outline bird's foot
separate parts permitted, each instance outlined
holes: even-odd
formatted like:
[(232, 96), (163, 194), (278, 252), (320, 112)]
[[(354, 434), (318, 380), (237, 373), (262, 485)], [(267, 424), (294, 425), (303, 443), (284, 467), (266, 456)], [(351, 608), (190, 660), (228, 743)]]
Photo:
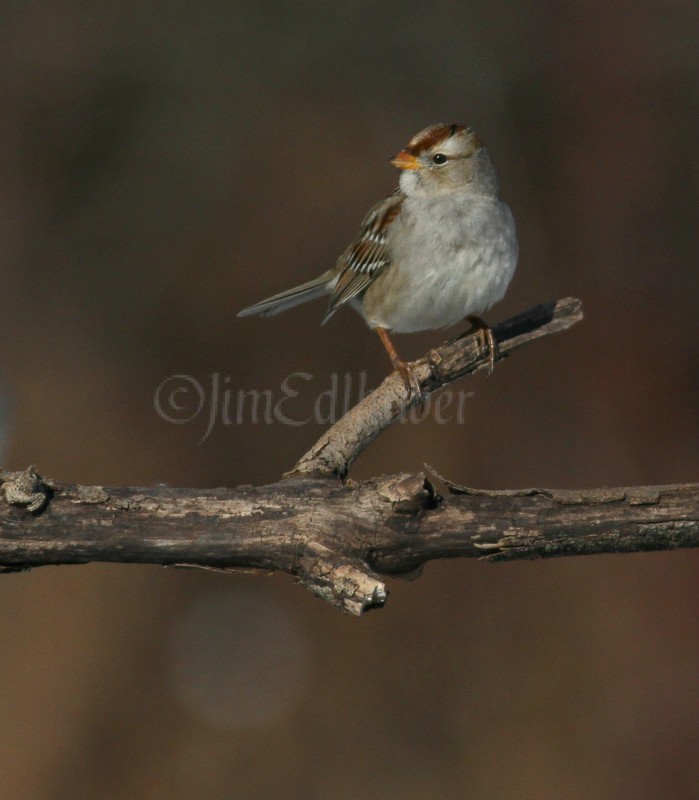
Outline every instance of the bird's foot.
[(398, 359), (392, 361), (395, 370), (401, 375), (408, 394), (408, 400), (416, 396), (424, 403), (420, 384), (412, 364)]
[(484, 355), (488, 355), (488, 377), (492, 374), (496, 360), (499, 358), (499, 349), (494, 337), (492, 329), (486, 322), (479, 317), (471, 315), (466, 318), (471, 324), (471, 328), (467, 331), (465, 335), (476, 335), (480, 351)]
[(408, 395), (407, 399), (410, 400), (414, 393), (424, 405), (424, 402), (419, 382), (415, 373), (413, 364), (405, 362), (399, 357), (392, 343), (389, 335), (387, 331), (378, 325), (375, 330), (380, 337), (388, 354), (394, 368), (401, 376), (404, 382)]

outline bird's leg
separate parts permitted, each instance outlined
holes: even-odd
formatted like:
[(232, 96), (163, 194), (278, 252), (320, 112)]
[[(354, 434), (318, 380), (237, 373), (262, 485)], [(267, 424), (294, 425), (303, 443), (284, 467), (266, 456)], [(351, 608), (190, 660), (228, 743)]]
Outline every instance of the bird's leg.
[(476, 334), (478, 339), (479, 347), (482, 351), (487, 352), (489, 365), (488, 376), (492, 374), (496, 360), (499, 354), (498, 347), (493, 334), (492, 329), (484, 320), (474, 315), (470, 315), (465, 319), (471, 324), (471, 328), (467, 331), (465, 335)]
[(408, 363), (401, 360), (397, 353), (389, 336), (387, 331), (383, 328), (377, 326), (375, 329), (379, 336), (388, 354), (394, 369), (398, 371), (403, 379), (408, 395), (409, 399), (414, 391), (418, 397), (422, 397), (420, 386), (412, 366)]

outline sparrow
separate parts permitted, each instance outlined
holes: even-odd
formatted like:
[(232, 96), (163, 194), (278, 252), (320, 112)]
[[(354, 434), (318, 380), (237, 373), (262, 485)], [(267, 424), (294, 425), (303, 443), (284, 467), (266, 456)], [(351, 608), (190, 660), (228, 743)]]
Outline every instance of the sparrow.
[(466, 318), (488, 352), (491, 372), (497, 352), (492, 331), (479, 316), (503, 297), (514, 274), (518, 252), (515, 223), (509, 207), (500, 200), (497, 172), (479, 137), (469, 128), (456, 124), (434, 124), (420, 131), (390, 162), (401, 171), (398, 189), (370, 209), (357, 235), (332, 268), (311, 281), (268, 298), (240, 311), (237, 316), (272, 315), (323, 295), (329, 295), (329, 303), (323, 324), (345, 303), (356, 309), (379, 335), (394, 368), (402, 374), (408, 393), (421, 391), (409, 364), (399, 358), (389, 334), (414, 332), (446, 327)]

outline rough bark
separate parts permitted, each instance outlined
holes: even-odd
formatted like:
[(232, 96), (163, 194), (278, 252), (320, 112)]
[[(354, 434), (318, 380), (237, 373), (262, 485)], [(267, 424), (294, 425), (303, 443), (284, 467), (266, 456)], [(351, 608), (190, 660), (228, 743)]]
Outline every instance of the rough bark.
[[(433, 474), (449, 490), (443, 498), (424, 473), (385, 476), (360, 483), (344, 481), (353, 460), (382, 431), (420, 400), (408, 395), (401, 378), (394, 374), (332, 427), (282, 481), (266, 486), (211, 490), (85, 486), (58, 483), (41, 478), (33, 467), (19, 472), (0, 471), (0, 570), (15, 571), (50, 564), (77, 564), (91, 562), (147, 563), (231, 570), (255, 569), (287, 572), (335, 606), (353, 614), (383, 605), (387, 597), (385, 576), (415, 574), (428, 560), (470, 556), (489, 561), (699, 546), (699, 484), (578, 491), (543, 490), (492, 491), (463, 488)], [(439, 348), (414, 365), (423, 394), (428, 395), (465, 374), (487, 367), (489, 354), (481, 349), (477, 335), (465, 334)], [(499, 359), (527, 342), (567, 328), (583, 317), (579, 301), (568, 299), (537, 307), (494, 328)]]
[[(403, 381), (396, 372), (386, 378), (378, 388), (358, 404), (324, 434), (318, 441), (297, 463), (288, 475), (307, 474), (346, 476), (353, 460), (383, 431), (421, 401), (417, 395), (409, 396)], [(580, 300), (567, 298), (555, 302), (539, 305), (493, 328), (493, 334), (497, 347), (496, 362), (519, 347), (547, 335), (565, 330), (583, 318)], [(414, 363), (414, 371), (424, 398), (463, 376), (489, 367), (489, 353), (481, 348), (477, 335), (468, 332), (432, 351), (424, 358)]]
[(575, 491), (534, 489), (518, 491), (483, 491), (450, 485), (444, 498), (425, 474), (404, 474), (345, 484), (333, 477), (295, 476), (267, 486), (208, 490), (64, 485), (42, 480), (32, 468), (20, 473), (0, 473), (5, 502), (0, 504), (0, 565), (7, 572), (52, 564), (77, 564), (91, 562), (147, 563), (229, 569), (279, 570), (295, 576), (305, 586), (335, 606), (355, 615), (384, 604), (387, 597), (385, 577), (413, 574), (429, 560), (471, 556), (487, 561), (699, 547), (699, 485), (686, 485)]

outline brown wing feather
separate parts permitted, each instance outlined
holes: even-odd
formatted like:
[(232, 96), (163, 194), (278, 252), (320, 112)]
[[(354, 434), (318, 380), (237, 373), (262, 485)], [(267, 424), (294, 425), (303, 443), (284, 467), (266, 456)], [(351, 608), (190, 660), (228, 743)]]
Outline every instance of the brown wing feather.
[(396, 190), (393, 194), (375, 205), (363, 220), (359, 235), (338, 259), (339, 276), (331, 297), (324, 322), (331, 316), (338, 307), (365, 290), (390, 263), (390, 257), (385, 245), (388, 228), (399, 213), (404, 197), (400, 190)]

